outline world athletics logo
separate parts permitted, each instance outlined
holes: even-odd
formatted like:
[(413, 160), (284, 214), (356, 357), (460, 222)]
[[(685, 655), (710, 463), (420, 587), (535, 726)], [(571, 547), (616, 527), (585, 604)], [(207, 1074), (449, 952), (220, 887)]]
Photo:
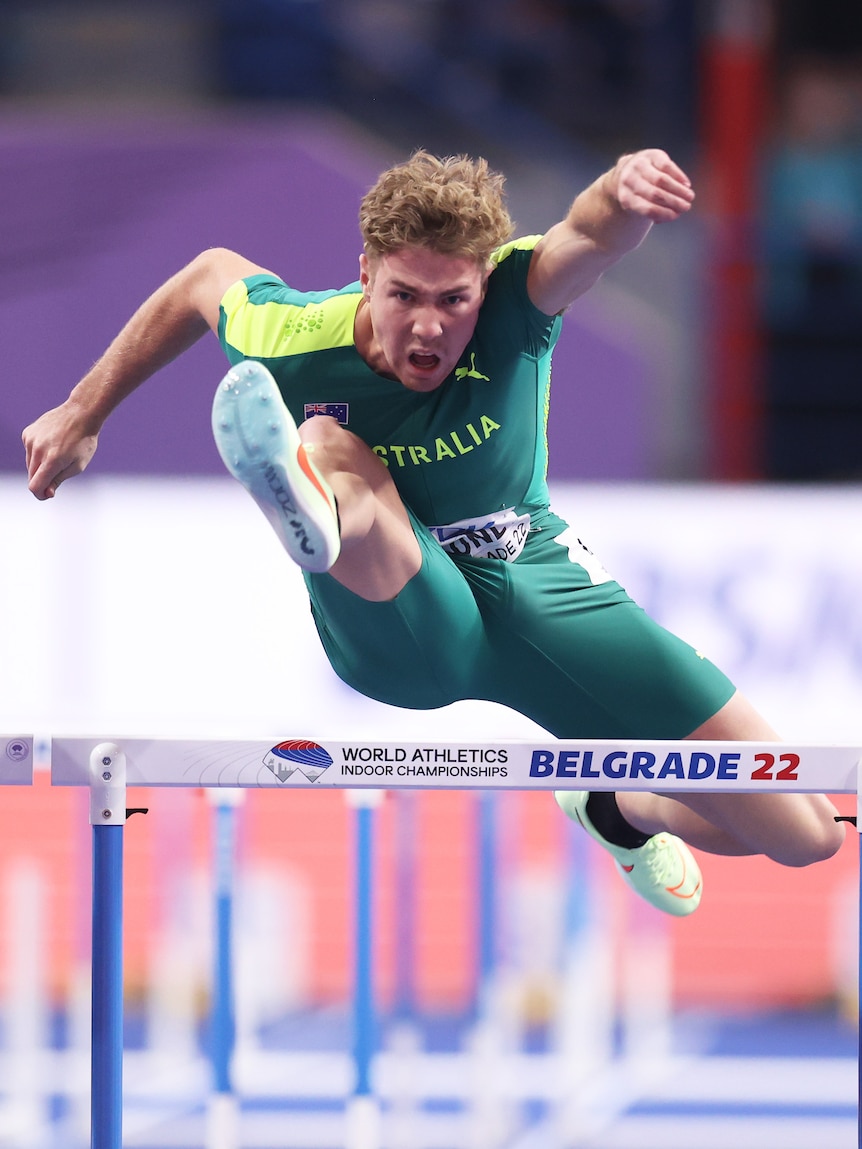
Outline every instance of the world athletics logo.
[(285, 782), (297, 771), (313, 784), (334, 761), (324, 748), (313, 741), (293, 739), (280, 742), (269, 751), (264, 758), (264, 765), (273, 772), (280, 782)]

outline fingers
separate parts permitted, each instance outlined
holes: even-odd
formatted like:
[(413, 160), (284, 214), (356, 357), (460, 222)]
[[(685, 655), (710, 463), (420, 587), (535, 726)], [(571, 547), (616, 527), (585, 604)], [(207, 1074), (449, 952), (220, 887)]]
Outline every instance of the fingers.
[(38, 499), (42, 500), (53, 496), (53, 490), (50, 495), (46, 493), (48, 484), (43, 481), (37, 462), (34, 451), (31, 426), (28, 426), (22, 433), (22, 440), (25, 450), (25, 465), (28, 475), (28, 489)]
[(646, 217), (655, 222), (667, 222), (676, 219), (690, 209), (695, 197), (691, 182), (685, 172), (664, 152), (658, 149), (649, 149), (622, 158), (618, 163), (618, 183), (617, 192), (620, 205), (626, 210)]
[(28, 489), (38, 500), (43, 501), (54, 497), (57, 489), (63, 479), (60, 475), (54, 476), (49, 473), (45, 473), (42, 467), (29, 478)]
[(89, 459), (89, 454), (86, 461), (76, 458), (69, 462), (65, 459), (58, 459), (54, 456), (50, 456), (30, 473), (28, 488), (37, 499), (43, 501), (54, 497), (59, 486), (66, 480), (79, 474), (84, 470)]
[(41, 501), (53, 498), (62, 482), (80, 473), (86, 468), (96, 449), (97, 436), (72, 433), (59, 420), (55, 412), (50, 412), (26, 428), (22, 434), (28, 478), (28, 488), (35, 497)]
[(40, 464), (34, 452), (29, 447), (27, 451), (28, 490), (38, 499), (42, 501), (53, 497), (61, 480), (54, 474), (55, 468), (53, 463), (45, 462)]
[(36, 445), (35, 424), (31, 424), (22, 433), (22, 440), (25, 450), (25, 464), (28, 475), (28, 488), (37, 499), (42, 500), (53, 497), (57, 486), (51, 483), (52, 476), (46, 473), (48, 468), (41, 462), (41, 455)]

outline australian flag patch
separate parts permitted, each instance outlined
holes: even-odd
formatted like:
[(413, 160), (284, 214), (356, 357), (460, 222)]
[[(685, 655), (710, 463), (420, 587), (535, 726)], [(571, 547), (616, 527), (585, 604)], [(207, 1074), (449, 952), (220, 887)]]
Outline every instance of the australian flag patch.
[(343, 426), (348, 426), (348, 402), (320, 402), (318, 403), (305, 403), (304, 408), (304, 415), (305, 419), (320, 415), (330, 416)]

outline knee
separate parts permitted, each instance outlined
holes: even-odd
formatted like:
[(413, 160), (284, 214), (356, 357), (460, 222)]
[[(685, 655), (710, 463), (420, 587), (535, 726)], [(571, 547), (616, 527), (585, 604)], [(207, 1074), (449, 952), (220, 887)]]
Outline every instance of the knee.
[(845, 824), (834, 820), (834, 816), (824, 815), (814, 824), (806, 828), (806, 832), (799, 834), (787, 842), (786, 848), (774, 856), (774, 860), (784, 865), (801, 868), (827, 860), (835, 855), (845, 840)]
[(307, 450), (314, 459), (316, 465), (327, 472), (347, 472), (362, 476), (366, 481), (379, 473), (385, 476), (388, 472), (385, 465), (366, 443), (330, 416), (319, 415), (307, 419), (300, 425), (299, 434)]
[(348, 433), (334, 417), (326, 415), (316, 415), (305, 420), (299, 427), (300, 436), (304, 444), (317, 446), (328, 449), (338, 446), (342, 438)]

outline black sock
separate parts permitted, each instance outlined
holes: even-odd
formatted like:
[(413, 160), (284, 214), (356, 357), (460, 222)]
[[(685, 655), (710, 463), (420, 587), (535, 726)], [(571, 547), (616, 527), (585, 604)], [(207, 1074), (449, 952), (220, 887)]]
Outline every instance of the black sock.
[(624, 848), (633, 849), (643, 846), (649, 839), (650, 835), (645, 834), (629, 824), (620, 812), (614, 792), (591, 792), (586, 802), (586, 812), (590, 820), (602, 836), (610, 843)]

